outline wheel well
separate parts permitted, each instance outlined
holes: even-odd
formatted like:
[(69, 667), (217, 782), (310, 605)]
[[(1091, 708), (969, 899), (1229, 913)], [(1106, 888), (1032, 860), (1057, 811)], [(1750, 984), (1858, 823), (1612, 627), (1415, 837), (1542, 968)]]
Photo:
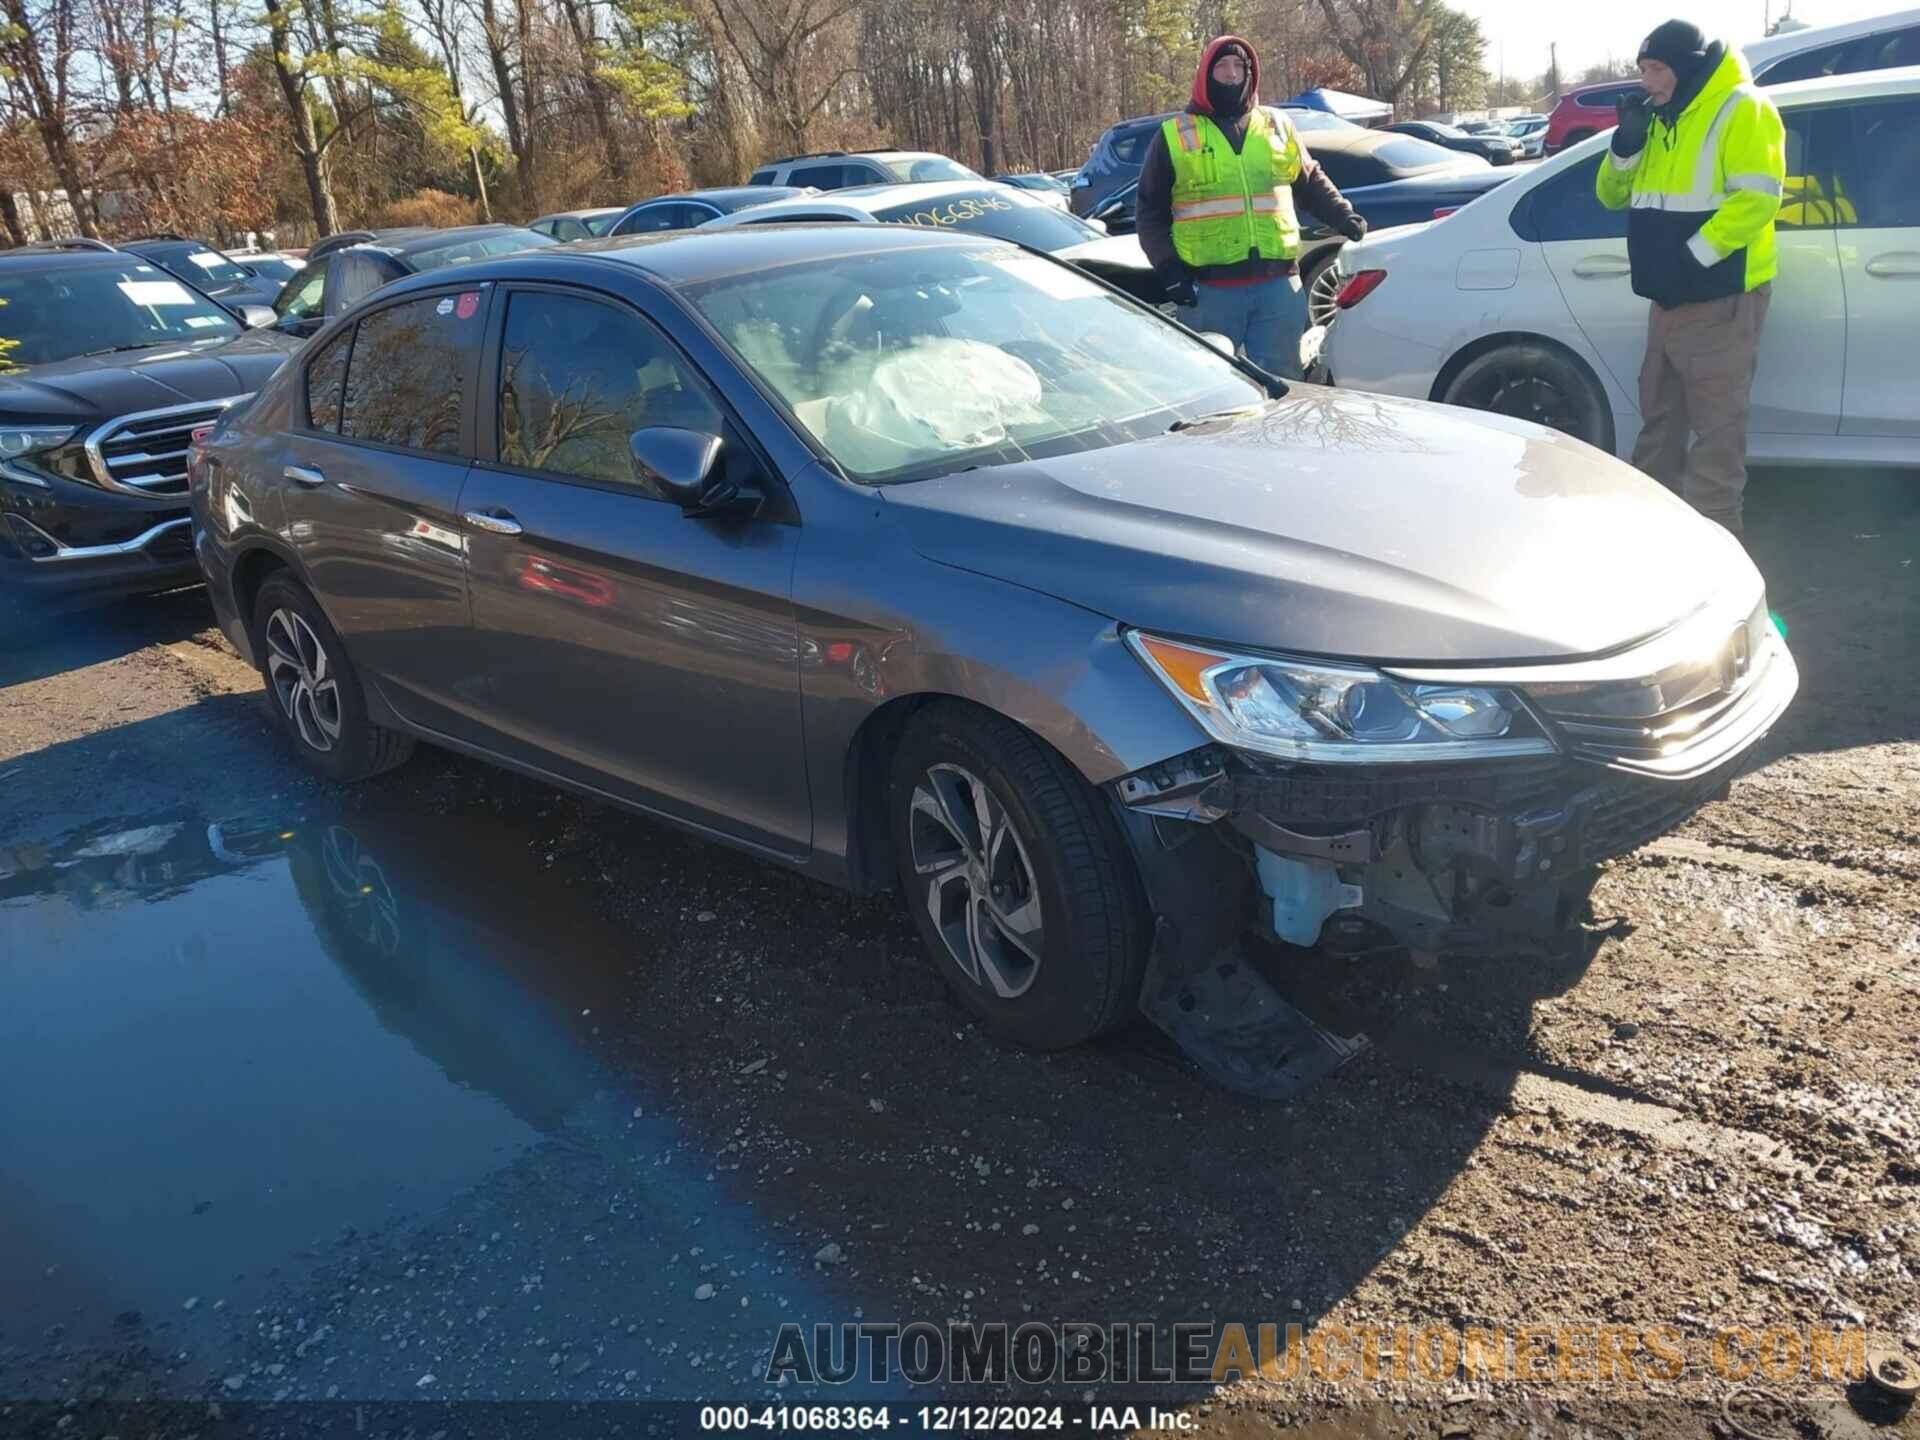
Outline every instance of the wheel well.
[[(923, 692), (896, 698), (879, 707), (862, 722), (848, 749), (844, 776), (847, 825), (847, 879), (855, 894), (870, 895), (890, 889), (897, 879), (897, 863), (886, 805), (887, 784), (895, 753), (912, 720), (926, 707), (935, 703), (964, 706), (1020, 725), (1020, 721), (970, 699), (943, 692)], [(1041, 745), (1049, 745), (1043, 737), (1034, 735)]]
[(1464, 347), (1449, 359), (1437, 374), (1429, 393), (1429, 400), (1440, 401), (1453, 381), (1466, 366), (1483, 355), (1507, 346), (1533, 346), (1552, 351), (1570, 361), (1601, 396), (1602, 402), (1605, 448), (1609, 453), (1615, 453), (1616, 436), (1611, 397), (1606, 386), (1588, 362), (1570, 347), (1549, 337), (1529, 332), (1500, 332), (1479, 338)]
[(261, 587), (273, 573), (291, 568), (285, 560), (271, 550), (256, 548), (246, 553), (236, 562), (233, 574), (233, 591), (241, 625), (251, 631), (255, 605)]

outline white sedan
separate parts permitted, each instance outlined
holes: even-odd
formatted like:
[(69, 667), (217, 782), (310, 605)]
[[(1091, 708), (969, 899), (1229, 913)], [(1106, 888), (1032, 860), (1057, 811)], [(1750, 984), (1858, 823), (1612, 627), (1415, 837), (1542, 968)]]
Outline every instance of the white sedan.
[[(1594, 176), (1609, 139), (1604, 133), (1566, 151), (1437, 222), (1383, 231), (1343, 250), (1339, 313), (1322, 352), (1337, 386), (1445, 401), (1534, 420), (1627, 456), (1640, 429), (1637, 387), (1649, 306), (1630, 289), (1625, 210), (1609, 213), (1594, 198)], [(1753, 393), (1749, 456), (1758, 462), (1920, 465), (1920, 412), (1914, 375), (1914, 337), (1920, 334), (1920, 67), (1770, 86), (1787, 126), (1786, 189), (1776, 226), (1779, 263)]]

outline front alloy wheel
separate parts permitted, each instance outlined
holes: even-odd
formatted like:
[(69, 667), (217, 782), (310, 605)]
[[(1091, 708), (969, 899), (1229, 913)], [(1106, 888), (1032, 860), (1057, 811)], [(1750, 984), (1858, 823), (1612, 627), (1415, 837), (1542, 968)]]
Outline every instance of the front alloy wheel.
[(921, 902), (955, 964), (967, 979), (1002, 999), (1016, 999), (1034, 985), (1045, 949), (1042, 908), (1031, 861), (1005, 809), (978, 778), (957, 764), (936, 764), (923, 774), (912, 795), (910, 830), (912, 866), (924, 885)]
[(304, 742), (320, 753), (331, 752), (342, 735), (342, 716), (339, 684), (325, 647), (303, 617), (289, 608), (273, 610), (264, 629), (268, 675), (278, 702)]
[(1338, 260), (1329, 260), (1318, 268), (1308, 281), (1308, 306), (1309, 324), (1319, 326), (1329, 326), (1338, 318), (1339, 312), (1336, 300), (1344, 284)]

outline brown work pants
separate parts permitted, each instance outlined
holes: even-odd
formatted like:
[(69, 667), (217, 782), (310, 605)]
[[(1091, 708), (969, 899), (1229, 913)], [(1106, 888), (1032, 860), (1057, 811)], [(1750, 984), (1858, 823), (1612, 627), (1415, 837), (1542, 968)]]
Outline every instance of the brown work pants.
[(1650, 305), (1647, 346), (1639, 379), (1639, 400), (1644, 424), (1632, 453), (1632, 464), (1682, 495), (1697, 511), (1738, 535), (1742, 532), (1750, 397), (1772, 284), (1766, 283), (1742, 295), (1666, 308)]

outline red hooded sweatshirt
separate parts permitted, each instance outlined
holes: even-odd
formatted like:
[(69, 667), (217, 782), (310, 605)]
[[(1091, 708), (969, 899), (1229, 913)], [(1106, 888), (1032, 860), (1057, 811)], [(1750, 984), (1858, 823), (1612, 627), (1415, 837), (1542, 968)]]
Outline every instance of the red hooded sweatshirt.
[[(1206, 116), (1220, 129), (1238, 153), (1244, 140), (1249, 112), (1258, 105), (1259, 61), (1252, 44), (1235, 35), (1214, 38), (1205, 48), (1193, 80), (1186, 113)], [(1172, 279), (1189, 269), (1175, 252), (1172, 236), (1172, 164), (1163, 131), (1150, 140), (1141, 171), (1136, 208), (1137, 234), (1150, 261), (1162, 275)], [(1300, 142), (1301, 171), (1291, 186), (1297, 211), (1336, 226), (1353, 213), (1353, 209)], [(1237, 115), (1215, 114), (1208, 83), (1210, 69), (1222, 50), (1230, 46), (1239, 48), (1248, 60), (1248, 79), (1242, 95), (1246, 109)], [(1294, 273), (1293, 261), (1263, 259), (1251, 252), (1248, 259), (1228, 265), (1193, 268), (1198, 283), (1218, 285), (1252, 284)]]

